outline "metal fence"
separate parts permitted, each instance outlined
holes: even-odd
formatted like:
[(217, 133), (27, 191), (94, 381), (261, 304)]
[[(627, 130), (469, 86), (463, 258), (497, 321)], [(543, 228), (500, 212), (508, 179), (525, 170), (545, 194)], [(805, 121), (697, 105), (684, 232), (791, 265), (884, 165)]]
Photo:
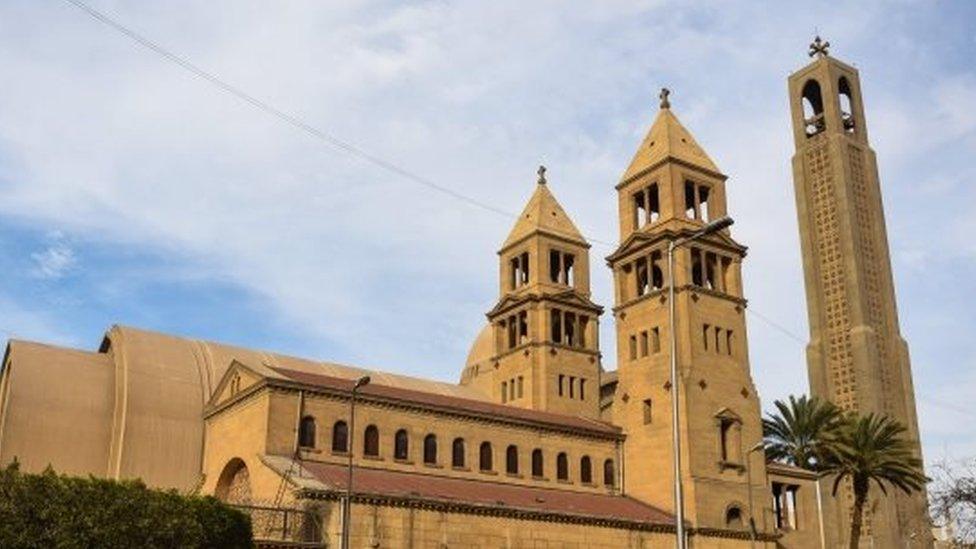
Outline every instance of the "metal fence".
[(252, 523), (253, 537), (258, 546), (265, 545), (269, 542), (288, 546), (316, 548), (325, 546), (322, 534), (322, 521), (320, 515), (304, 509), (287, 508), (253, 505), (234, 505), (233, 507), (250, 516)]

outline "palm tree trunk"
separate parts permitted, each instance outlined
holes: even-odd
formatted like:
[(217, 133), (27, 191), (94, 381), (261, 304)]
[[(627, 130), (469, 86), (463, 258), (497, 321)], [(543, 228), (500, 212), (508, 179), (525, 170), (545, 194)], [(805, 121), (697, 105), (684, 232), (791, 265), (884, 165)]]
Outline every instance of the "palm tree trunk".
[(853, 484), (854, 496), (854, 502), (852, 510), (850, 539), (849, 546), (850, 549), (858, 549), (862, 526), (863, 517), (863, 513), (867, 497), (868, 487), (868, 483), (855, 481)]

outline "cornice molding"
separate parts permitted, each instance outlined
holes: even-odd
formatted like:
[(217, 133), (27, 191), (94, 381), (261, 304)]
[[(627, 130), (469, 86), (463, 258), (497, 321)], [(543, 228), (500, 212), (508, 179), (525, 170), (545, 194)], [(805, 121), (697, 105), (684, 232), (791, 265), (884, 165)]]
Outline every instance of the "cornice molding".
[(672, 155), (668, 155), (650, 166), (641, 170), (633, 175), (623, 180), (615, 186), (615, 190), (619, 190), (633, 182), (642, 178), (660, 168), (670, 163), (676, 164), (694, 171), (697, 171), (708, 176), (717, 178), (724, 182), (729, 178), (726, 175), (716, 171), (710, 170)]
[[(480, 421), (485, 423), (505, 425), (522, 428), (531, 428), (544, 432), (555, 432), (592, 440), (623, 441), (626, 437), (619, 427), (607, 424), (613, 431), (599, 430), (525, 418), (504, 417), (452, 407), (426, 403), (421, 403), (385, 396), (380, 396), (361, 393), (357, 395), (357, 403), (399, 410), (435, 414), (458, 419)], [(263, 389), (296, 392), (300, 391), (340, 401), (348, 401), (349, 391), (305, 384), (287, 379), (265, 378), (215, 408), (205, 411), (204, 418), (209, 419)], [(586, 419), (571, 416), (575, 419)]]
[[(451, 501), (447, 501), (417, 496), (399, 496), (384, 494), (353, 493), (351, 501), (358, 504), (417, 509), (421, 510), (536, 521), (553, 523), (574, 524), (620, 529), (674, 534), (676, 530), (674, 523), (661, 523), (597, 517), (580, 514), (562, 513)], [(688, 535), (716, 538), (750, 540), (749, 530), (734, 530), (715, 528), (692, 528), (687, 529)], [(297, 492), (296, 498), (321, 501), (341, 501), (345, 496), (345, 492), (334, 490), (320, 490), (302, 489)], [(757, 532), (756, 541), (775, 542), (781, 538), (781, 533)]]

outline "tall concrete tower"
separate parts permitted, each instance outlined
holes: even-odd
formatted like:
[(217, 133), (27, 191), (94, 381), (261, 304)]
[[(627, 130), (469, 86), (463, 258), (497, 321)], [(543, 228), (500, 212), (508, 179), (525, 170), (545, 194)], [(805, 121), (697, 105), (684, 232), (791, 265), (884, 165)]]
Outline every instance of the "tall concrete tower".
[[(626, 431), (624, 484), (627, 493), (664, 509), (673, 510), (672, 483), (673, 468), (672, 443), (667, 249), (670, 242), (696, 233), (708, 222), (726, 216), (726, 178), (671, 110), (667, 90), (662, 90), (661, 109), (617, 187), (621, 244), (607, 260), (614, 274), (618, 377), (611, 418)], [(677, 430), (682, 444), (681, 476), (685, 491), (686, 519), (696, 528), (743, 528), (748, 522), (748, 509), (762, 509), (765, 501), (763, 458), (750, 450), (761, 438), (760, 407), (749, 369), (741, 264), (747, 250), (725, 229), (676, 249), (674, 271), (680, 423)], [(761, 515), (757, 513), (757, 527), (766, 530)]]
[[(828, 55), (828, 44), (817, 37), (810, 49), (811, 63), (789, 76), (789, 92), (796, 152), (792, 160), (811, 337), (806, 351), (812, 395), (830, 400), (845, 410), (889, 414), (903, 423), (921, 455), (908, 347), (900, 333), (876, 158), (869, 144), (858, 70)], [(908, 539), (924, 540), (930, 537), (924, 493), (909, 497), (899, 493), (870, 503), (865, 536), (877, 547), (900, 547)], [(846, 524), (852, 495), (847, 491), (833, 507), (841, 524)]]

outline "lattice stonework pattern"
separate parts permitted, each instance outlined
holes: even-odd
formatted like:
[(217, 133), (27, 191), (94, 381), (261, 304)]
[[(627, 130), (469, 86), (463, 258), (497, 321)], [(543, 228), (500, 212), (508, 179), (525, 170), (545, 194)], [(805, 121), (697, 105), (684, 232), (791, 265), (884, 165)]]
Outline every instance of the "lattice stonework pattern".
[[(878, 267), (881, 263), (877, 246), (873, 202), (870, 198), (863, 160), (863, 151), (855, 145), (850, 145), (848, 151), (857, 239), (856, 246), (859, 256), (867, 309), (867, 323), (873, 327), (875, 331), (879, 364), (883, 366), (889, 364), (887, 335), (888, 328), (883, 306), (881, 274)], [(882, 366), (878, 371), (883, 393), (882, 405), (884, 414), (896, 414), (892, 407), (894, 401), (893, 386), (890, 369)]]
[(247, 504), (251, 503), (251, 492), (248, 468), (242, 466), (234, 475), (228, 487), (227, 502), (235, 504)]
[(814, 231), (814, 243), (817, 251), (818, 265), (824, 301), (824, 335), (827, 345), (828, 370), (836, 404), (844, 409), (853, 410), (856, 406), (856, 380), (854, 375), (850, 336), (850, 315), (845, 288), (845, 268), (841, 252), (840, 231), (838, 224), (835, 186), (832, 167), (826, 143), (810, 148), (805, 153), (808, 172), (811, 176), (812, 208)]

